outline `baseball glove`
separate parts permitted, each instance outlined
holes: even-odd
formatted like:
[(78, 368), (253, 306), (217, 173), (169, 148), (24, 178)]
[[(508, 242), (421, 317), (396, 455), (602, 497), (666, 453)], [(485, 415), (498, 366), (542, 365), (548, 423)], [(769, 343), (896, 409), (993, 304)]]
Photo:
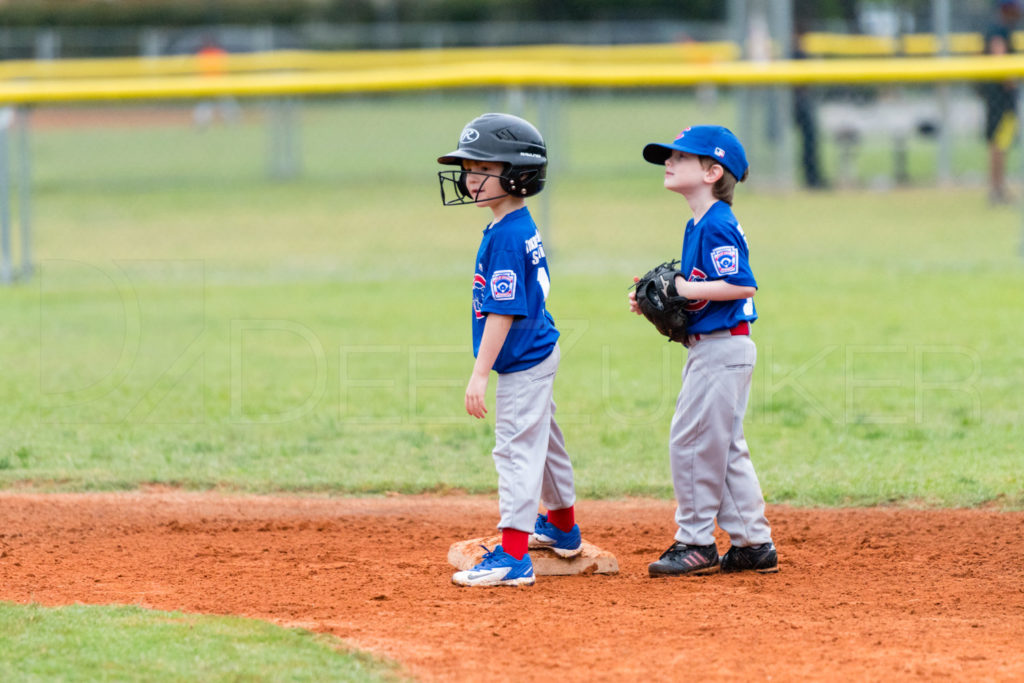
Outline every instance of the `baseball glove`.
[(671, 341), (682, 342), (686, 339), (689, 320), (686, 307), (692, 301), (677, 294), (674, 281), (676, 275), (681, 275), (677, 268), (680, 262), (675, 260), (663, 263), (650, 270), (635, 283), (637, 305), (641, 312), (655, 327), (663, 335)]

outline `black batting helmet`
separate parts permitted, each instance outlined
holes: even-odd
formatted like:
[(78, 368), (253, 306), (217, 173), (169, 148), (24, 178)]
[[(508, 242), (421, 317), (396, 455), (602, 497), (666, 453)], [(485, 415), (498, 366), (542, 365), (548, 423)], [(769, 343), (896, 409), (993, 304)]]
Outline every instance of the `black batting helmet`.
[[(546, 146), (540, 133), (533, 125), (520, 117), (501, 113), (486, 113), (472, 120), (464, 127), (456, 150), (438, 158), (440, 164), (461, 166), (463, 160), (499, 162), (504, 164), (504, 170), (499, 177), (500, 186), (509, 195), (521, 197), (531, 196), (540, 192), (545, 184), (547, 157)], [(473, 203), (491, 198), (471, 196), (466, 186), (464, 170), (438, 172), (444, 205)], [(445, 186), (450, 183), (455, 189), (455, 199), (446, 199)]]

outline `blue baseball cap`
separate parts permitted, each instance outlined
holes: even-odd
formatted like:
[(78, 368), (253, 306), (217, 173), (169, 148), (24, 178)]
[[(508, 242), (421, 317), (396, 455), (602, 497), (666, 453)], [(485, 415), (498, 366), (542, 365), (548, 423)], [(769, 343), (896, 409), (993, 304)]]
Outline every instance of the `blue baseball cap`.
[(713, 158), (737, 178), (741, 180), (749, 167), (743, 147), (735, 135), (727, 127), (704, 125), (688, 127), (678, 134), (673, 142), (668, 144), (654, 143), (647, 144), (643, 150), (644, 159), (653, 164), (663, 165), (674, 150)]

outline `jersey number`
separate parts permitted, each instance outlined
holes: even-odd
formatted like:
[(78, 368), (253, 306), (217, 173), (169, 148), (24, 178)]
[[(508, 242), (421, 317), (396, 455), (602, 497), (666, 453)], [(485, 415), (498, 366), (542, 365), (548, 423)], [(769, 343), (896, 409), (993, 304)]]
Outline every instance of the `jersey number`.
[(545, 268), (542, 267), (537, 269), (537, 280), (542, 290), (544, 296), (544, 300), (546, 301), (550, 288), (550, 280)]

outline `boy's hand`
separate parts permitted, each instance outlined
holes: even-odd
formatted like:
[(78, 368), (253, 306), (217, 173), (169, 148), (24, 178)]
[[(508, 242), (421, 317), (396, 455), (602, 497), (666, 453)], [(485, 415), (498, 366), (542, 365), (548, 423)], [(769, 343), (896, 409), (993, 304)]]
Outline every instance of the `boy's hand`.
[(479, 419), (484, 418), (487, 413), (485, 401), (490, 373), (514, 321), (514, 316), (492, 313), (487, 315), (482, 338), (465, 395), (465, 406), (467, 413)]
[(481, 419), (485, 417), (487, 413), (486, 403), (485, 402), (489, 378), (489, 373), (484, 375), (472, 374), (466, 389), (465, 398), (465, 406), (467, 413), (477, 418)]
[(673, 282), (677, 295), (692, 299), (692, 297), (687, 296), (686, 291), (688, 291), (688, 284), (685, 278), (681, 274), (677, 274), (674, 279)]
[(687, 297), (678, 295), (676, 287), (679, 259), (661, 263), (636, 280), (632, 288), (636, 295), (631, 300), (631, 309), (636, 310), (648, 320), (656, 329), (661, 334), (676, 342), (686, 342), (689, 319), (687, 308), (692, 302)]
[[(640, 309), (636, 299), (636, 295), (635, 291), (630, 291), (628, 295), (629, 306), (629, 310), (637, 315), (643, 315)], [(634, 283), (638, 282), (640, 278), (634, 275), (633, 279)]]

